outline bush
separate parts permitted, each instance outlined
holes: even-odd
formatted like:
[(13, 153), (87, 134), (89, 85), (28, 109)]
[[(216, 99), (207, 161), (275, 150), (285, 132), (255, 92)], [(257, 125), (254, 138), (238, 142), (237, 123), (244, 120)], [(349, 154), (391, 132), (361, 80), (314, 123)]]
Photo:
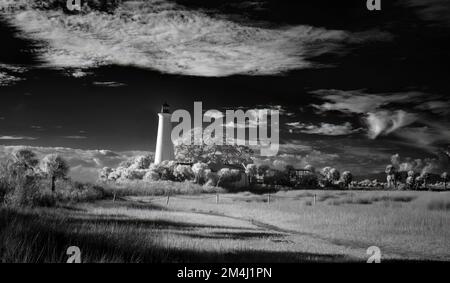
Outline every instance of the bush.
[(193, 171), (189, 165), (177, 165), (174, 170), (174, 173), (173, 173), (176, 180), (179, 181), (191, 180), (194, 178), (194, 174)]
[(108, 195), (103, 188), (97, 185), (87, 183), (75, 182), (68, 180), (59, 181), (57, 185), (59, 189), (56, 191), (55, 198), (60, 202), (66, 203), (67, 202), (88, 202), (103, 199)]
[(205, 186), (217, 186), (217, 185), (219, 178), (218, 174), (213, 172), (209, 169), (205, 171), (205, 173), (206, 181)]
[(53, 195), (50, 191), (44, 189), (45, 185), (42, 179), (34, 175), (26, 175), (18, 177), (14, 190), (5, 196), (5, 201), (8, 206), (19, 207), (32, 206), (30, 207), (41, 206), (54, 206), (56, 203), (55, 199)]
[(300, 176), (299, 175), (296, 179), (295, 187), (306, 188), (314, 188), (318, 187), (319, 184), (317, 175), (316, 175), (312, 173), (307, 173), (309, 174), (304, 174)]
[(139, 181), (130, 181), (126, 183), (112, 183), (105, 185), (104, 189), (106, 194), (112, 196), (112, 195), (121, 196), (144, 196), (184, 194), (189, 195), (204, 193), (209, 193), (224, 192), (223, 189), (210, 186), (203, 186), (189, 181), (181, 182), (165, 181), (161, 180), (157, 181), (145, 182), (137, 180)]
[(224, 187), (232, 187), (234, 183), (240, 181), (241, 177), (241, 173), (240, 171), (236, 169), (222, 168), (218, 173), (218, 180), (217, 185)]

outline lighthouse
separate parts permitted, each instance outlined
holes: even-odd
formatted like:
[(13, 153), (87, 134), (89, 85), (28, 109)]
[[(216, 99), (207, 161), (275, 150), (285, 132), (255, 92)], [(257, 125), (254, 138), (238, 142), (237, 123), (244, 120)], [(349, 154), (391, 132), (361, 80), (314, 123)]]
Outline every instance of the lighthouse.
[(159, 119), (158, 126), (157, 142), (156, 144), (155, 159), (154, 163), (158, 164), (166, 160), (174, 160), (174, 149), (171, 137), (172, 128), (170, 108), (168, 104), (164, 103), (162, 106), (161, 111), (158, 115)]

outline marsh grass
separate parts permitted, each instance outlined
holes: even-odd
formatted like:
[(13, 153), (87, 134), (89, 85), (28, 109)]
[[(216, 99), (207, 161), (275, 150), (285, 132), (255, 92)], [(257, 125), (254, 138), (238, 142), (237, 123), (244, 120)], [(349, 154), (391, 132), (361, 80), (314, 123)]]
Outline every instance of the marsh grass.
[(183, 182), (161, 181), (143, 182), (145, 181), (131, 181), (122, 184), (120, 183), (104, 183), (100, 184), (104, 189), (105, 192), (111, 196), (115, 195), (120, 197), (127, 196), (152, 196), (175, 195), (193, 195), (205, 193), (223, 193), (227, 191), (219, 187), (201, 185), (188, 181)]
[(331, 201), (327, 203), (333, 205), (350, 204), (354, 204), (367, 205), (372, 204), (376, 202), (403, 202), (405, 203), (410, 202), (417, 198), (417, 196), (405, 195), (374, 195), (376, 196), (356, 197), (346, 197), (340, 198), (339, 196), (333, 197), (335, 198)]
[[(318, 254), (292, 251), (292, 247), (284, 242), (278, 233), (255, 229), (236, 220), (198, 214), (190, 216), (186, 213), (166, 212), (159, 210), (154, 215), (152, 206), (134, 208), (124, 207), (122, 203), (101, 202), (91, 206), (85, 204), (85, 208), (19, 209), (0, 208), (0, 262), (50, 263), (55, 262), (64, 263), (67, 259), (66, 251), (69, 246), (80, 247), (82, 262), (131, 262), (135, 263), (172, 262), (257, 262), (348, 261), (346, 257), (338, 255)], [(275, 241), (280, 241), (275, 250)]]

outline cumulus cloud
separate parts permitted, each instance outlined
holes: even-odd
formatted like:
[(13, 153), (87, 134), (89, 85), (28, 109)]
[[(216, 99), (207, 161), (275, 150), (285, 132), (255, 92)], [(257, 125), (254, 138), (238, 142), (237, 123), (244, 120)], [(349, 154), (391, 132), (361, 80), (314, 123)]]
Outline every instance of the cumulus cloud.
[(325, 135), (334, 136), (347, 135), (355, 133), (361, 130), (359, 129), (354, 129), (351, 124), (352, 123), (347, 122), (341, 125), (337, 125), (328, 123), (322, 123), (319, 125), (308, 124), (297, 122), (290, 123), (285, 123), (291, 131), (297, 131), (303, 133), (310, 134)]
[(384, 110), (382, 111), (372, 112), (368, 114), (365, 120), (368, 126), (368, 134), (369, 138), (374, 139), (381, 135), (387, 135), (397, 130), (398, 129), (411, 124), (417, 121), (418, 117), (416, 114), (408, 113), (402, 110), (392, 111)]
[[(190, 10), (173, 2), (157, 0), (123, 2), (111, 15), (94, 11), (81, 15), (68, 15), (60, 11), (32, 10), (26, 5), (21, 9), (12, 9), (13, 15), (8, 18), (23, 31), (23, 35), (49, 43), (41, 51), (42, 59), (51, 66), (81, 68), (108, 64), (131, 65), (158, 70), (167, 73), (201, 76), (224, 76), (236, 74), (264, 75), (275, 74), (295, 69), (315, 67), (307, 58), (338, 50), (343, 44), (364, 42), (368, 40), (390, 40), (387, 34), (375, 31), (354, 34), (344, 31), (305, 26), (259, 27), (254, 24), (246, 25), (234, 22), (223, 17), (214, 17), (200, 10)], [(15, 5), (7, 2), (4, 6)]]
[(422, 174), (428, 173), (432, 173), (439, 174), (446, 170), (450, 169), (450, 158), (446, 157), (439, 153), (437, 157), (427, 158), (409, 158), (411, 157), (402, 158), (398, 153), (391, 156), (391, 164), (393, 165), (401, 172), (416, 171), (414, 172)]
[(255, 158), (255, 164), (260, 165), (267, 165), (273, 168), (278, 169), (283, 169), (287, 165), (291, 165), (297, 168), (303, 168), (307, 165), (311, 165), (317, 168), (328, 166), (331, 164), (335, 164), (337, 159), (339, 158), (339, 155), (326, 153), (318, 150), (312, 150), (307, 153), (303, 154), (288, 154), (286, 153), (280, 154), (275, 158)]

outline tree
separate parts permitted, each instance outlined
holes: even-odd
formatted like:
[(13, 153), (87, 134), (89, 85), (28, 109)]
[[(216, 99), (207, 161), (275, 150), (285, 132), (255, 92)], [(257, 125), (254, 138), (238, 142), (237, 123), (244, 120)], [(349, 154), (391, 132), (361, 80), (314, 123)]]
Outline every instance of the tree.
[(314, 167), (311, 165), (306, 165), (304, 168), (304, 169), (309, 171), (314, 174), (316, 173), (316, 171), (315, 167)]
[(99, 173), (99, 177), (101, 181), (108, 181), (110, 175), (114, 170), (112, 168), (108, 167), (105, 167), (101, 169)]
[(220, 169), (218, 173), (218, 177), (217, 186), (221, 185), (224, 186), (228, 186), (235, 182), (239, 181), (241, 177), (240, 171), (236, 169), (223, 168), (221, 169)]
[(448, 179), (448, 174), (447, 172), (443, 172), (441, 175), (441, 177), (444, 183), (444, 189), (446, 190), (447, 183)]
[(385, 171), (385, 172), (387, 175), (386, 181), (387, 179), (387, 184), (388, 188), (394, 187), (395, 188), (397, 187), (396, 180), (396, 168), (392, 165), (387, 165)]
[(329, 179), (334, 182), (334, 181), (338, 181), (340, 178), (340, 173), (336, 168), (332, 168), (329, 172)]
[(267, 173), (266, 172), (270, 169), (270, 166), (266, 165), (260, 165), (259, 167), (258, 165), (257, 171), (258, 175), (263, 176)]
[(187, 165), (177, 165), (174, 170), (174, 175), (177, 180), (182, 181), (187, 180), (191, 180), (194, 176), (193, 170), (192, 170), (191, 166)]
[(342, 181), (345, 187), (348, 188), (351, 183), (353, 179), (353, 176), (350, 171), (344, 171), (342, 174)]
[(256, 164), (248, 164), (245, 169), (247, 175), (249, 179), (249, 183), (251, 184), (255, 183), (256, 177), (256, 176), (258, 173), (258, 169)]
[(36, 166), (38, 165), (39, 161), (36, 156), (36, 155), (33, 151), (26, 149), (19, 149), (13, 153), (13, 161), (16, 168), (20, 168), (26, 171), (30, 170), (34, 171)]
[(406, 184), (409, 189), (413, 189), (415, 184), (415, 172), (413, 170), (409, 170), (411, 171), (408, 171), (408, 175), (406, 179)]
[(335, 168), (333, 168), (328, 166), (323, 168), (322, 169), (320, 174), (322, 175), (323, 179), (326, 183), (326, 185), (330, 185), (339, 180), (340, 176), (340, 175), (339, 171)]
[(204, 181), (205, 177), (205, 170), (209, 169), (208, 165), (205, 163), (201, 162), (197, 162), (192, 166), (192, 170), (194, 174), (196, 183), (201, 183)]
[(246, 146), (240, 145), (227, 144), (225, 141), (224, 144), (206, 144), (203, 140), (200, 144), (186, 144), (180, 143), (175, 146), (175, 154), (176, 160), (184, 162), (201, 162), (205, 163), (208, 162), (224, 164), (231, 164), (238, 165), (252, 163), (253, 150)]
[(50, 154), (46, 156), (42, 159), (41, 166), (41, 170), (51, 177), (51, 189), (53, 193), (55, 190), (55, 183), (56, 179), (61, 178), (65, 178), (69, 170), (69, 167), (66, 161), (58, 155), (56, 154)]

